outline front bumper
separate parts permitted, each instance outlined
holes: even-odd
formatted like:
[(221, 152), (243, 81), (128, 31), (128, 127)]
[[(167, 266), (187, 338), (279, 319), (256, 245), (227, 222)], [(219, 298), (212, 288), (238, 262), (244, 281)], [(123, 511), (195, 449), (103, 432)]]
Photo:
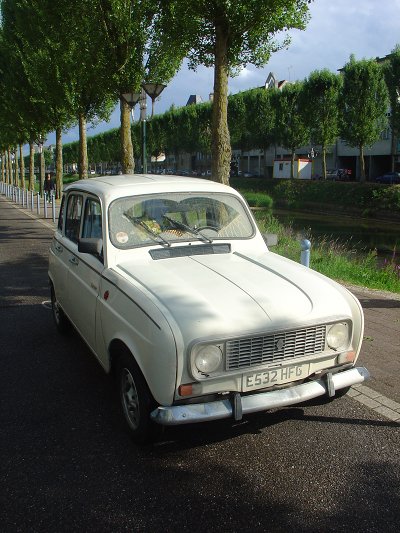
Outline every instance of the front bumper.
[(298, 404), (323, 395), (334, 397), (335, 391), (369, 380), (369, 371), (363, 367), (357, 367), (334, 374), (328, 373), (322, 378), (288, 388), (242, 396), (238, 392), (232, 398), (211, 402), (195, 404), (168, 406), (160, 406), (151, 413), (152, 420), (162, 425), (177, 425), (202, 422), (228, 418), (241, 419), (243, 414), (245, 414)]

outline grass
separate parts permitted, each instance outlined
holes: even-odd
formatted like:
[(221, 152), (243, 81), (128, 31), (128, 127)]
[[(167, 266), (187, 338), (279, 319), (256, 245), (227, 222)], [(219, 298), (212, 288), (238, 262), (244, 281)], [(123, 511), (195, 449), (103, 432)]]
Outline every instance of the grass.
[[(400, 293), (400, 259), (394, 250), (392, 258), (379, 265), (376, 251), (365, 255), (360, 254), (353, 249), (350, 242), (344, 245), (335, 240), (325, 236), (319, 240), (313, 240), (310, 258), (310, 267), (315, 270), (327, 276), (340, 282), (397, 293)], [(298, 262), (300, 261), (300, 239), (308, 235), (299, 235), (289, 226), (283, 226), (271, 215), (256, 211), (255, 215), (260, 229), (264, 233), (276, 233), (278, 237), (278, 245), (273, 248), (274, 252)]]

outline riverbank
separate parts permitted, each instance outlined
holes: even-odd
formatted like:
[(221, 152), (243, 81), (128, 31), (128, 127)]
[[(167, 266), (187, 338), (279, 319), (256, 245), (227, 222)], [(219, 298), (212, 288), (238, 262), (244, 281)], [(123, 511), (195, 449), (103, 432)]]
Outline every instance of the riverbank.
[[(312, 241), (310, 260), (310, 267), (324, 275), (336, 280), (357, 286), (367, 287), (371, 289), (400, 293), (400, 259), (395, 253), (387, 259), (378, 261), (378, 256), (375, 250), (362, 254), (350, 246), (342, 243), (332, 237), (326, 235)], [(300, 240), (305, 237), (310, 238), (307, 234), (299, 234), (292, 226), (283, 224), (265, 210), (255, 210), (254, 214), (261, 232), (277, 234), (278, 244), (271, 249), (276, 253), (298, 262), (300, 257)]]
[(389, 186), (373, 183), (322, 181), (263, 179), (259, 178), (231, 178), (231, 185), (245, 194), (251, 194), (255, 206), (269, 201), (265, 197), (270, 197), (275, 208), (289, 209), (309, 212), (322, 213), (332, 212), (339, 213), (345, 216), (355, 216), (386, 221), (400, 222), (400, 185)]

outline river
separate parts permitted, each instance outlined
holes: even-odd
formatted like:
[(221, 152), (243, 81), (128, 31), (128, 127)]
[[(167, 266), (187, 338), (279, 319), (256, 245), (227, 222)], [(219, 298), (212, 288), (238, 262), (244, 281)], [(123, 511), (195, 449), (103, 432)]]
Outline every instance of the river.
[(285, 225), (291, 225), (294, 230), (309, 235), (310, 240), (319, 239), (324, 236), (330, 239), (334, 240), (360, 252), (366, 252), (376, 249), (379, 257), (391, 258), (395, 252), (396, 257), (400, 257), (400, 224), (389, 221), (385, 221), (362, 218), (354, 218), (349, 216), (339, 215), (329, 215), (280, 210), (274, 210), (274, 215), (279, 221)]

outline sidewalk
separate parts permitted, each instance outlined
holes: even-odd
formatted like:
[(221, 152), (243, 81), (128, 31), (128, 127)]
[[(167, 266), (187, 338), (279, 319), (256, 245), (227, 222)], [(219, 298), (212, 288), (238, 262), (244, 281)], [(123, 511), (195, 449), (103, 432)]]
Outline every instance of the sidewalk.
[[(368, 289), (363, 287), (353, 286), (346, 286), (359, 299), (364, 311), (365, 319), (365, 327), (363, 344), (358, 362), (368, 368), (371, 378), (364, 390), (355, 390), (352, 394), (354, 398), (393, 420), (400, 421), (400, 294)], [(47, 214), (47, 218), (44, 217), (44, 211), (42, 205), (39, 214), (34, 210), (23, 207), (0, 195), (0, 204), (6, 202), (36, 221), (49, 230), (54, 231), (57, 226), (60, 202), (56, 201), (56, 218), (54, 223), (51, 217), (51, 209)]]
[(13, 207), (19, 210), (29, 217), (39, 221), (50, 229), (54, 230), (57, 226), (59, 213), (61, 202), (59, 199), (54, 201), (55, 206), (54, 213), (54, 221), (53, 218), (53, 209), (51, 203), (45, 203), (45, 199), (40, 198), (38, 207), (37, 198), (35, 195), (33, 209), (29, 201), (29, 205), (22, 205), (22, 200), (17, 202), (7, 197), (3, 194), (0, 194), (0, 199), (13, 205)]

